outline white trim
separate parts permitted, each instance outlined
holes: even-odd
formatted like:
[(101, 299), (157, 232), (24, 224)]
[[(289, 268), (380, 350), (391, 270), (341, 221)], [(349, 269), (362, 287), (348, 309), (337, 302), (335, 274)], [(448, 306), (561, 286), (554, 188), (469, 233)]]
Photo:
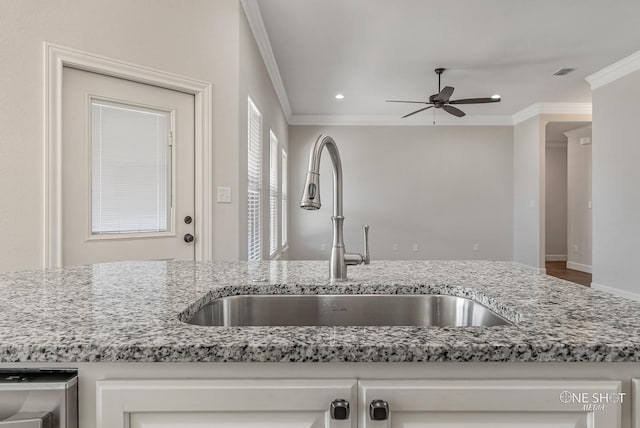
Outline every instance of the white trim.
[(586, 81), (591, 85), (591, 89), (593, 90), (615, 81), (623, 77), (636, 71), (640, 70), (640, 50), (623, 59), (600, 70), (586, 77)]
[(567, 261), (568, 257), (567, 255), (546, 255), (545, 258), (546, 261)]
[[(313, 125), (336, 126), (434, 126), (432, 116), (428, 115), (424, 116), (415, 116), (411, 118), (403, 119), (397, 116), (383, 115), (293, 115), (289, 121), (290, 125)], [(466, 116), (462, 118), (450, 118), (449, 115), (437, 115), (435, 126), (512, 126), (512, 120), (510, 116), (500, 116), (486, 115)]]
[(564, 132), (565, 137), (578, 137), (591, 136), (592, 132), (592, 124), (589, 124)]
[(195, 247), (195, 259), (206, 261), (212, 259), (213, 230), (212, 205), (212, 158), (211, 139), (212, 83), (201, 81), (81, 51), (44, 42), (45, 67), (44, 74), (45, 105), (44, 110), (44, 172), (44, 257), (43, 264), (45, 268), (58, 267), (62, 266), (62, 205), (61, 200), (62, 184), (61, 180), (62, 160), (61, 154), (62, 144), (62, 75), (64, 66), (82, 70), (193, 94), (195, 99), (195, 215), (197, 219), (195, 233), (198, 238)]
[(593, 266), (584, 264), (568, 261), (567, 262), (567, 266), (566, 264), (567, 269), (571, 269), (580, 271), (588, 273), (592, 273), (592, 267)]
[(619, 289), (592, 282), (590, 287), (595, 290), (602, 291), (616, 296), (640, 302), (640, 294)]
[(535, 103), (516, 113), (512, 117), (512, 124), (516, 125), (533, 117), (544, 114), (583, 114), (592, 115), (592, 103)]
[(542, 274), (542, 275), (546, 274), (546, 268), (540, 268), (532, 266), (517, 262), (513, 261), (512, 264), (516, 267), (518, 267), (538, 274)]
[(270, 77), (275, 91), (287, 120), (290, 123), (292, 112), (290, 104), (278, 67), (262, 17), (257, 0), (241, 0), (245, 15), (252, 31), (257, 45), (263, 59), (265, 66)]

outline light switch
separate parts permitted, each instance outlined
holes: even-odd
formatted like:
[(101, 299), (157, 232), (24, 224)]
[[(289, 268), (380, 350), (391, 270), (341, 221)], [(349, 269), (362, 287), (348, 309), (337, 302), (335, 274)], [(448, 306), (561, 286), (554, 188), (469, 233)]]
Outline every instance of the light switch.
[(229, 187), (217, 187), (217, 189), (216, 202), (221, 203), (231, 203), (231, 188)]
[(592, 209), (592, 201), (588, 201), (588, 209)]

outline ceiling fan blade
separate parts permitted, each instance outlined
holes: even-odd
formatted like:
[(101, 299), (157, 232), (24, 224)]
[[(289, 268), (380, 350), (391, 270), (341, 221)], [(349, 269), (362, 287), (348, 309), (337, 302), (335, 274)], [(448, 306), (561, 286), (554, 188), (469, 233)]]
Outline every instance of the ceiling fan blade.
[(419, 109), (408, 114), (404, 116), (401, 117), (404, 118), (405, 118), (413, 115), (428, 109), (432, 108), (434, 106), (427, 106), (427, 107), (420, 109)]
[(455, 107), (453, 107), (449, 105), (444, 105), (442, 108), (449, 113), (453, 115), (458, 117), (462, 117), (465, 116), (465, 113), (459, 109)]
[(441, 90), (439, 94), (438, 94), (433, 98), (435, 102), (436, 101), (445, 102), (449, 100), (454, 91), (454, 87), (446, 86)]
[(499, 98), (471, 98), (467, 99), (462, 99), (449, 101), (449, 104), (467, 104), (486, 103), (490, 103), (499, 102), (502, 100)]
[(431, 104), (430, 102), (422, 101), (414, 101), (396, 100), (386, 100), (386, 102), (399, 103), (408, 103), (427, 104)]

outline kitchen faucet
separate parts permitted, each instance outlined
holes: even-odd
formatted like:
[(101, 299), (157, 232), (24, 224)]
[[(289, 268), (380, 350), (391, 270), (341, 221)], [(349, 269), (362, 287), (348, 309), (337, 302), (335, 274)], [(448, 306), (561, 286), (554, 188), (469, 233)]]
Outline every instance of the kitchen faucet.
[(335, 281), (347, 281), (347, 265), (370, 264), (370, 257), (368, 239), (368, 225), (363, 225), (364, 237), (364, 248), (365, 254), (349, 253), (345, 251), (343, 236), (343, 198), (342, 167), (339, 152), (336, 144), (332, 137), (322, 134), (318, 138), (310, 150), (309, 164), (300, 205), (302, 209), (316, 210), (321, 207), (320, 197), (319, 174), (320, 162), (322, 151), (326, 147), (332, 160), (333, 174), (333, 192), (334, 200), (332, 221), (333, 227), (333, 240), (330, 261), (330, 280)]

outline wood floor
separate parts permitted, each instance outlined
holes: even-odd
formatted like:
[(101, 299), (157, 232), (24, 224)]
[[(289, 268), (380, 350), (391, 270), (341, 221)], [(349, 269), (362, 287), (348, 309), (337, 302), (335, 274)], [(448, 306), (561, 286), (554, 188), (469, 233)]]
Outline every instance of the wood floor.
[(566, 262), (562, 261), (553, 261), (551, 262), (547, 261), (546, 266), (547, 274), (552, 276), (576, 283), (589, 287), (592, 281), (592, 275), (588, 273), (583, 272), (576, 270), (566, 268)]

